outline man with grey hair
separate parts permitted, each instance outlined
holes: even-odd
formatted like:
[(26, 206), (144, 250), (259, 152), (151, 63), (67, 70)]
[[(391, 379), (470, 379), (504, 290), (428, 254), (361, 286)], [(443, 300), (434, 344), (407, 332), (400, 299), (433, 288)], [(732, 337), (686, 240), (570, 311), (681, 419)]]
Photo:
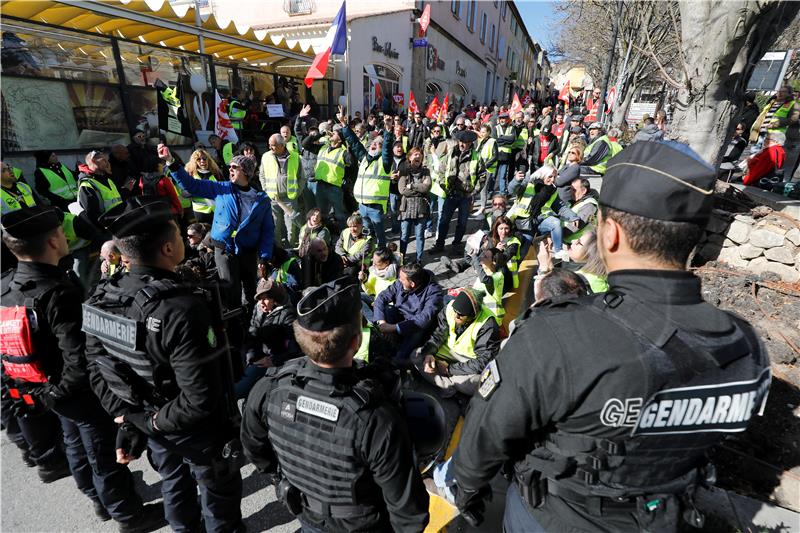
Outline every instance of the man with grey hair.
[(300, 223), (300, 216), (297, 199), (302, 189), (302, 170), (299, 153), (295, 150), (287, 150), (285, 137), (281, 134), (275, 133), (268, 140), (270, 150), (263, 155), (259, 171), (259, 180), (264, 190), (272, 200), (272, 212), (275, 223), (275, 238), (281, 247), (290, 248), (297, 246)]
[[(747, 172), (743, 178), (743, 184), (757, 186), (763, 178), (776, 178), (776, 173), (784, 168), (786, 156), (784, 148), (786, 137), (784, 133), (772, 130), (767, 133), (764, 143), (764, 147), (761, 151), (750, 157), (747, 161)], [(776, 184), (779, 180), (774, 181)]]

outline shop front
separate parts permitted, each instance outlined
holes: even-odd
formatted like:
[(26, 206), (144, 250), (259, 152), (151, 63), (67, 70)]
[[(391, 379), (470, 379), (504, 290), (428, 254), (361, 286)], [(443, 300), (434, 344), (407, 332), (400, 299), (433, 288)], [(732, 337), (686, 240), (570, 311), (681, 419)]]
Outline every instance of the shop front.
[(430, 102), (438, 93), (440, 104), (446, 94), (449, 94), (449, 104), (453, 104), (456, 109), (461, 109), (473, 101), (482, 102), (484, 98), (486, 73), (486, 65), (471, 54), (444, 32), (441, 32), (434, 27), (429, 27), (426, 37), (428, 42), (426, 53), (425, 77), (426, 85), (426, 99)]

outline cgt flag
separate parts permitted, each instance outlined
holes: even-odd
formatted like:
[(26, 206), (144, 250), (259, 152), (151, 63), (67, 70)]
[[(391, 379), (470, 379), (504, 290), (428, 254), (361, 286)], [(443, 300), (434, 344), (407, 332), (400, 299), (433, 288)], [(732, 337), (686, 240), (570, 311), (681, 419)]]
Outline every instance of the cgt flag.
[(446, 120), (448, 116), (449, 100), (449, 93), (446, 93), (440, 109), (437, 115), (437, 121), (443, 124)]
[(228, 109), (228, 100), (226, 99), (222, 100), (219, 94), (215, 89), (215, 134), (221, 138), (235, 144), (239, 140), (236, 131), (233, 127), (227, 111)]
[(409, 102), (408, 109), (410, 114), (418, 113), (419, 109), (415, 100), (413, 93), (413, 91), (410, 91)]
[(514, 93), (512, 104), (509, 110), (509, 114), (512, 118), (516, 113), (523, 111), (523, 107), (521, 103), (518, 95), (516, 91)]
[(347, 45), (346, 16), (346, 2), (343, 2), (341, 7), (326, 35), (325, 41), (326, 49), (322, 52), (316, 55), (305, 77), (305, 84), (308, 88), (312, 87), (314, 79), (319, 79), (324, 78), (331, 55), (341, 55), (345, 53)]
[(436, 118), (439, 112), (439, 108), (438, 95), (436, 95), (433, 101), (429, 104), (425, 114), (426, 117), (432, 120)]
[(526, 91), (522, 99), (522, 104), (525, 106), (531, 105), (532, 101), (529, 91)]
[(567, 79), (564, 85), (559, 93), (558, 100), (564, 101), (566, 106), (569, 106), (570, 98), (570, 81), (571, 80)]

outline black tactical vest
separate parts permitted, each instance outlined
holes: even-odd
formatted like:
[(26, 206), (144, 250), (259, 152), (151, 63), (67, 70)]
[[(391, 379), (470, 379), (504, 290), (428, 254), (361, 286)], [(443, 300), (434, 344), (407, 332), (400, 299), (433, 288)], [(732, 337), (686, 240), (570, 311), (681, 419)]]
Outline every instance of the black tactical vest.
[[(548, 478), (553, 494), (560, 485), (582, 495), (628, 498), (657, 493), (679, 494), (698, 483), (701, 468), (707, 464), (706, 452), (730, 433), (745, 431), (750, 417), (763, 408), (771, 378), (770, 368), (763, 347), (749, 324), (734, 315), (730, 315), (734, 326), (729, 333), (712, 338), (680, 330), (665, 317), (659, 315), (631, 296), (610, 293), (596, 297), (590, 307), (592, 311), (623, 326), (637, 342), (639, 357), (650, 372), (634, 379), (645, 380), (652, 395), (638, 402), (638, 417), (632, 418), (630, 432), (627, 436), (608, 439), (569, 433), (559, 430), (549, 434), (526, 458), (527, 465)], [(610, 399), (602, 409), (600, 417), (634, 411), (620, 399), (616, 407)]]
[(83, 331), (98, 338), (107, 352), (108, 357), (99, 357), (94, 361), (112, 392), (124, 401), (138, 406), (147, 405), (159, 407), (178, 394), (174, 373), (168, 363), (170, 354), (148, 354), (145, 350), (145, 339), (148, 334), (147, 320), (154, 320), (151, 316), (158, 305), (167, 297), (192, 292), (190, 287), (171, 280), (156, 280), (146, 275), (141, 277), (141, 285), (126, 289), (119, 286), (116, 278), (106, 280), (98, 286), (89, 303), (83, 304)]
[(274, 387), (269, 396), (267, 417), (270, 441), (278, 458), (282, 475), (295, 487), (303, 493), (305, 505), (318, 514), (336, 517), (359, 516), (375, 512), (375, 505), (382, 501), (377, 485), (372, 484), (370, 497), (363, 492), (365, 485), (359, 481), (369, 480), (370, 473), (359, 452), (364, 423), (368, 420), (370, 410), (381, 398), (378, 387), (368, 380), (345, 386), (332, 385), (319, 381), (306, 358), (298, 358), (273, 371)]

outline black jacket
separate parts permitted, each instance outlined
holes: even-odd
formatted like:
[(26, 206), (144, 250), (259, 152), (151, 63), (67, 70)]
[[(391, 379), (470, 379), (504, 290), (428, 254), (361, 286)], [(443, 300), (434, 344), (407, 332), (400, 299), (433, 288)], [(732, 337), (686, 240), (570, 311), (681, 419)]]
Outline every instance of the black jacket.
[[(133, 296), (143, 287), (152, 286), (154, 281), (166, 281), (181, 289), (170, 293), (160, 299), (140, 327), (144, 331), (142, 348), (154, 366), (159, 369), (153, 372), (172, 384), (158, 391), (170, 400), (158, 409), (157, 426), (161, 432), (169, 434), (183, 434), (199, 431), (206, 431), (211, 427), (226, 427), (226, 407), (223, 402), (223, 374), (219, 352), (216, 348), (217, 342), (211, 331), (211, 316), (207, 302), (180, 284), (178, 277), (173, 273), (153, 267), (133, 266), (130, 273), (101, 281), (88, 304), (102, 306), (105, 291), (118, 290)], [(124, 402), (111, 391), (93, 362), (97, 357), (109, 354), (98, 338), (87, 334), (86, 355), (90, 366), (92, 387), (107, 411), (113, 416), (142, 410)], [(115, 312), (134, 317), (131, 307), (117, 308)]]
[(284, 305), (276, 308), (265, 314), (257, 303), (252, 314), (249, 329), (247, 356), (248, 361), (253, 361), (265, 356), (270, 357), (274, 366), (280, 366), (287, 360), (303, 355), (295, 339), (293, 324), (297, 317), (295, 307), (290, 300)]
[[(476, 358), (463, 362), (451, 362), (448, 366), (448, 372), (450, 376), (463, 375), (472, 375), (481, 373), (486, 366), (497, 354), (500, 348), (499, 326), (494, 318), (489, 318), (479, 330), (474, 347)], [(431, 337), (423, 347), (421, 353), (427, 355), (435, 354), (441, 346), (445, 345), (449, 336), (449, 325), (447, 321), (446, 306), (438, 313), (438, 324)], [(462, 333), (464, 328), (456, 328), (456, 334)]]

